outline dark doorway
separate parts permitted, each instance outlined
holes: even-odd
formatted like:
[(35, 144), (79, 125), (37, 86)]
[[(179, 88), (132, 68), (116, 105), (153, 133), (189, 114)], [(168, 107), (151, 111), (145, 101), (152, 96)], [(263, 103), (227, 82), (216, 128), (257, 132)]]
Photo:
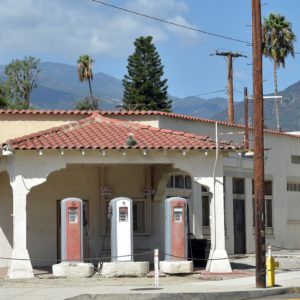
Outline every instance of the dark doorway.
[(234, 228), (234, 253), (237, 254), (242, 254), (246, 253), (246, 249), (245, 228), (245, 201), (241, 199), (235, 199), (233, 200)]

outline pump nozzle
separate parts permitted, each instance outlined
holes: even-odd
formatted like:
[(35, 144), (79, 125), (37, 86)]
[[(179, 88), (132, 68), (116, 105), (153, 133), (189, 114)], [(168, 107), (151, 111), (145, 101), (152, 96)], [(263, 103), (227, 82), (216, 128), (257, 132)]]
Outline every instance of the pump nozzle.
[(108, 207), (108, 212), (107, 213), (108, 219), (110, 219), (112, 215), (112, 208), (110, 204)]

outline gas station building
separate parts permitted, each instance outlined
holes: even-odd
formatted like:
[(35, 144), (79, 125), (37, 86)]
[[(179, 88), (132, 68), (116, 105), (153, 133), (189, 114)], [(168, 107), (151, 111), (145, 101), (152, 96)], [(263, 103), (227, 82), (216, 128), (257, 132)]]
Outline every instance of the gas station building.
[[(159, 112), (110, 112), (9, 110), (0, 112), (0, 136), (2, 147), (2, 155), (0, 161), (0, 267), (9, 266), (9, 278), (29, 278), (33, 276), (32, 267), (51, 265), (61, 258), (61, 242), (60, 201), (69, 197), (81, 198), (84, 203), (84, 217), (83, 252), (86, 259), (110, 256), (110, 233), (108, 224), (107, 209), (111, 199), (122, 196), (132, 199), (133, 229), (133, 247), (136, 260), (152, 261), (154, 256), (148, 252), (160, 248), (160, 259), (164, 259), (165, 239), (164, 222), (165, 218), (164, 203), (168, 197), (179, 196), (187, 199), (189, 236), (193, 239), (211, 239), (210, 262), (206, 269), (222, 273), (231, 271), (227, 253), (250, 253), (254, 251), (253, 206), (253, 160), (241, 152), (243, 126), (235, 125), (176, 114)], [(300, 149), (299, 136), (291, 134), (265, 131), (265, 145), (267, 149), (265, 156), (266, 239), (273, 245), (300, 248), (300, 241), (295, 238), (300, 226), (300, 203), (298, 197), (300, 182), (298, 167), (300, 160)]]

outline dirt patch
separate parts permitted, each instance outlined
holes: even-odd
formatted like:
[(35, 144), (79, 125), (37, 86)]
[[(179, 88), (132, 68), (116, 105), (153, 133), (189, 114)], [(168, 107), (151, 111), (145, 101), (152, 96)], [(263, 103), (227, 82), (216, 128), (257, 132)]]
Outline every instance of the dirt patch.
[(7, 276), (8, 268), (6, 267), (1, 267), (0, 270), (0, 278), (6, 277)]

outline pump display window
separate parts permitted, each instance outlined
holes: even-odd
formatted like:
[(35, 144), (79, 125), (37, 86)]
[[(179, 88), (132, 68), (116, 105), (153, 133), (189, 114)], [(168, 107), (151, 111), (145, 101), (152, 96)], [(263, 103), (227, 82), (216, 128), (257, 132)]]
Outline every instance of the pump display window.
[[(136, 234), (146, 234), (146, 200), (144, 199), (132, 199), (132, 208), (133, 228), (133, 233)], [(105, 208), (107, 212), (108, 210), (109, 204), (111, 200), (112, 199), (106, 199), (105, 202)], [(106, 214), (106, 222), (109, 222), (108, 218)], [(108, 233), (110, 233), (110, 226), (108, 226)]]

